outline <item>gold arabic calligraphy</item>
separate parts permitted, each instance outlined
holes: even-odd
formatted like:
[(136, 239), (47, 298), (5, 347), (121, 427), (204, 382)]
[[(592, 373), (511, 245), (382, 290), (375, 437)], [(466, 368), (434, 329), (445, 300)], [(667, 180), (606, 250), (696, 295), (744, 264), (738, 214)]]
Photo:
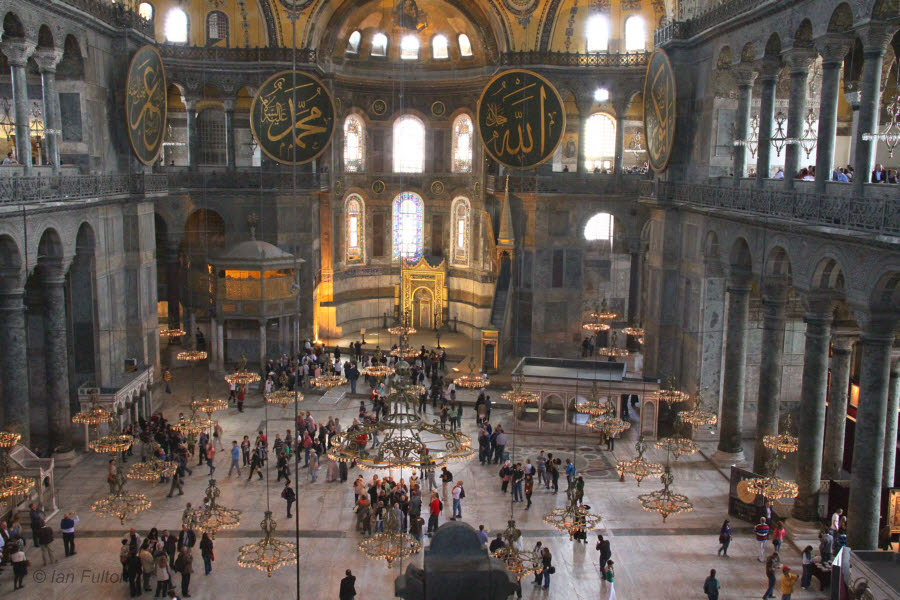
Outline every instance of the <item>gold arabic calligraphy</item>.
[(129, 134), (133, 149), (140, 160), (146, 164), (156, 159), (162, 142), (166, 115), (166, 92), (164, 72), (160, 57), (152, 47), (147, 46), (141, 49), (135, 54), (127, 76), (127, 91), (126, 116)]
[(675, 89), (674, 74), (665, 55), (657, 51), (651, 58), (648, 68), (646, 83), (644, 112), (648, 151), (651, 166), (658, 171), (665, 169), (669, 159), (674, 138), (675, 120)]

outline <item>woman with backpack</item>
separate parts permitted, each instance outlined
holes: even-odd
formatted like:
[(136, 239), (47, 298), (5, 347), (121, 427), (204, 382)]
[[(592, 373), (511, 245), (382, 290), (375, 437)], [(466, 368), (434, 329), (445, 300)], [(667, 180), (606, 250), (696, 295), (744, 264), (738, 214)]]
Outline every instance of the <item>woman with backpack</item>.
[(720, 529), (719, 542), (721, 545), (718, 551), (718, 555), (728, 556), (727, 551), (732, 538), (732, 530), (730, 526), (730, 520), (725, 519)]
[(550, 577), (551, 574), (555, 573), (555, 567), (552, 566), (552, 555), (548, 547), (545, 546), (542, 550), (541, 559), (542, 564), (543, 586), (545, 590), (549, 589)]
[(212, 561), (214, 560), (213, 543), (207, 532), (204, 532), (199, 545), (204, 565), (205, 575), (209, 575), (212, 569)]
[(501, 468), (499, 472), (499, 476), (502, 482), (501, 485), (501, 491), (506, 494), (512, 475), (512, 469), (510, 465), (509, 461), (505, 461)]

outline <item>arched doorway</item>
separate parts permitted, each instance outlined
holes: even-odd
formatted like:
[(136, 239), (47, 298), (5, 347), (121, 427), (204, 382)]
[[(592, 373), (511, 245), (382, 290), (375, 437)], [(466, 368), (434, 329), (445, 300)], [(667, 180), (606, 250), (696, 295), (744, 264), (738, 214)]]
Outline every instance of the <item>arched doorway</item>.
[(413, 293), (413, 312), (414, 326), (418, 329), (434, 329), (434, 304), (432, 291), (427, 288), (422, 287), (417, 289)]

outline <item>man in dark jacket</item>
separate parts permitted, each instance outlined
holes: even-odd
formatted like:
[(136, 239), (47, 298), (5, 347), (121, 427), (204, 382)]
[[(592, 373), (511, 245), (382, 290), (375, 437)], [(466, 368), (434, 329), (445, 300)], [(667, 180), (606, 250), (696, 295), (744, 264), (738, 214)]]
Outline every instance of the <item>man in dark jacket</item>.
[(339, 596), (340, 600), (352, 600), (356, 597), (355, 583), (356, 577), (352, 575), (351, 569), (345, 570), (346, 576), (341, 580)]
[(611, 551), (610, 544), (609, 540), (606, 540), (603, 535), (598, 535), (598, 541), (596, 548), (600, 553), (600, 563), (601, 569), (604, 569), (608, 562), (611, 557)]

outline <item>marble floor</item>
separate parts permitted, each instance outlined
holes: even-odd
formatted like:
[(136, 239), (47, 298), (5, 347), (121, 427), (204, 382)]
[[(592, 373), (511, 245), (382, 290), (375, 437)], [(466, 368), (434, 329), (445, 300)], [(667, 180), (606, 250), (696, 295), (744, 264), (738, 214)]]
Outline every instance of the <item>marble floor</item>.
[[(759, 598), (765, 590), (765, 579), (749, 524), (733, 520), (736, 534), (727, 559), (716, 555), (718, 529), (727, 512), (728, 482), (724, 473), (705, 457), (712, 455), (713, 445), (673, 463), (676, 490), (689, 496), (695, 511), (670, 517), (664, 524), (659, 514), (642, 511), (636, 495), (662, 487), (658, 481), (645, 481), (639, 489), (633, 481), (619, 482), (611, 466), (635, 455), (631, 433), (617, 443), (614, 453), (599, 449), (595, 441), (578, 437), (578, 464), (586, 469), (586, 503), (603, 518), (600, 529), (589, 537), (589, 545), (572, 543), (566, 535), (551, 531), (543, 521), (543, 514), (564, 504), (565, 496), (536, 487), (530, 511), (501, 493), (497, 466), (481, 466), (476, 459), (450, 466), (457, 480), (464, 480), (468, 494), (463, 503), (463, 519), (477, 528), (481, 523), (493, 534), (503, 528), (512, 512), (528, 546), (539, 540), (550, 547), (557, 570), (548, 592), (524, 582), (524, 598), (586, 599), (607, 598), (610, 590), (601, 581), (595, 544), (597, 532), (610, 538), (616, 568), (615, 595), (622, 600), (676, 600), (703, 597), (702, 584), (711, 567), (718, 570), (722, 598)], [(32, 567), (23, 590), (12, 592), (11, 568), (0, 573), (2, 597), (32, 599), (127, 598), (127, 585), (118, 581), (120, 540), (131, 526), (143, 535), (152, 527), (178, 529), (185, 502), (201, 503), (208, 480), (206, 467), (195, 468), (185, 485), (185, 495), (167, 498), (168, 486), (129, 482), (129, 490), (145, 492), (153, 507), (124, 524), (95, 516), (90, 509), (91, 500), (106, 494), (105, 457), (83, 453), (74, 468), (57, 471), (58, 501), (61, 511), (50, 523), (58, 533), (60, 513), (76, 510), (82, 519), (77, 528), (77, 555), (65, 559), (59, 534), (53, 546), (59, 561), (43, 568), (39, 550), (26, 548)], [(298, 488), (300, 540), (300, 596), (304, 598), (337, 598), (339, 582), (348, 567), (356, 574), (359, 600), (393, 598), (393, 581), (405, 564), (389, 570), (384, 562), (369, 561), (356, 547), (362, 537), (354, 531), (352, 510), (354, 469), (347, 484), (326, 483), (322, 468), (318, 482), (312, 484), (302, 472)], [(216, 559), (211, 576), (204, 576), (198, 552), (191, 589), (192, 598), (252, 598), (264, 588), (267, 597), (294, 598), (295, 567), (284, 567), (269, 579), (262, 573), (236, 566), (237, 547), (260, 539), (259, 525), (268, 501), (279, 521), (279, 534), (293, 537), (293, 522), (288, 524), (273, 467), (267, 496), (266, 482), (227, 476), (229, 460), (220, 452), (216, 475), (222, 492), (220, 504), (244, 511), (238, 529), (218, 533), (215, 544)], [(232, 409), (217, 414), (228, 442), (267, 427), (270, 439), (292, 426), (293, 412), (265, 406), (258, 394), (249, 396), (243, 415)], [(532, 457), (540, 449), (573, 452), (572, 437), (510, 434), (509, 449), (516, 460)], [(334, 415), (347, 425), (357, 413), (359, 399), (346, 399), (332, 405), (311, 394), (300, 406), (322, 421)], [(163, 394), (163, 412), (171, 419), (185, 409), (191, 390), (186, 369), (176, 371), (172, 395)], [(782, 550), (783, 561), (800, 572), (799, 548), (789, 539)], [(508, 425), (512, 413), (497, 408), (492, 422)], [(475, 434), (474, 414), (470, 410), (464, 413), (464, 431)], [(825, 598), (820, 591), (797, 591), (793, 599)], [(227, 393), (217, 380), (212, 384), (215, 391)], [(648, 459), (664, 460), (654, 449)], [(421, 553), (412, 560), (421, 566)]]

